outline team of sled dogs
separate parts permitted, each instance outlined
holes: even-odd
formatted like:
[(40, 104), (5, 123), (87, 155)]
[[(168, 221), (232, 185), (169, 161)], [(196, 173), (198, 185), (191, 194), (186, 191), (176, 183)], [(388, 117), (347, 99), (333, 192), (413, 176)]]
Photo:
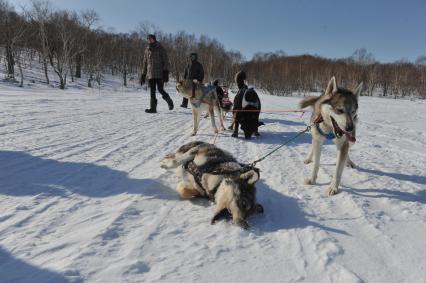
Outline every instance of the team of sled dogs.
[[(161, 160), (161, 167), (165, 169), (176, 169), (177, 175), (181, 179), (177, 186), (177, 191), (182, 199), (189, 199), (195, 197), (207, 197), (215, 203), (214, 213), (211, 223), (223, 217), (231, 217), (233, 223), (244, 228), (248, 228), (247, 217), (255, 213), (263, 213), (263, 208), (256, 200), (256, 182), (260, 179), (259, 169), (241, 164), (229, 153), (211, 144), (198, 141), (186, 144), (180, 147), (175, 153), (169, 154)], [(315, 184), (319, 167), (322, 146), (326, 139), (332, 139), (337, 148), (337, 158), (335, 172), (327, 192), (329, 196), (337, 194), (343, 170), (346, 165), (351, 167), (355, 166), (348, 155), (350, 145), (355, 142), (358, 104), (359, 97), (362, 89), (362, 83), (353, 91), (338, 87), (336, 80), (333, 76), (329, 82), (325, 92), (321, 96), (304, 98), (300, 104), (301, 108), (312, 107), (311, 125), (312, 145), (304, 164), (313, 163), (311, 175), (305, 180), (305, 184), (310, 185)], [(223, 119), (221, 114), (217, 96), (214, 91), (204, 95), (201, 90), (197, 89), (196, 96), (200, 103), (192, 105), (194, 120), (194, 135), (197, 131), (200, 112), (204, 109), (209, 111), (214, 131), (218, 132), (214, 119), (214, 110), (217, 111), (221, 127), (224, 130)], [(184, 81), (177, 84), (177, 89), (180, 94), (190, 98), (192, 85)]]

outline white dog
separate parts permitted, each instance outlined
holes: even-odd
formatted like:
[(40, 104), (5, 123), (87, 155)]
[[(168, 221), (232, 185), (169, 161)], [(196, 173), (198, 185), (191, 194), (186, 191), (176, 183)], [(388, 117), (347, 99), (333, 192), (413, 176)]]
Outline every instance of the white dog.
[(324, 94), (318, 97), (307, 97), (301, 103), (301, 109), (310, 106), (314, 109), (311, 119), (313, 125), (311, 129), (312, 139), (312, 147), (305, 161), (306, 164), (314, 162), (311, 176), (305, 180), (305, 184), (315, 184), (319, 168), (321, 152), (321, 148), (326, 139), (333, 140), (337, 147), (337, 158), (336, 169), (328, 191), (328, 195), (333, 195), (338, 193), (338, 189), (345, 164), (351, 167), (355, 167), (348, 155), (350, 144), (355, 142), (358, 102), (359, 97), (363, 87), (362, 83), (353, 91), (337, 87), (336, 78), (332, 77)]

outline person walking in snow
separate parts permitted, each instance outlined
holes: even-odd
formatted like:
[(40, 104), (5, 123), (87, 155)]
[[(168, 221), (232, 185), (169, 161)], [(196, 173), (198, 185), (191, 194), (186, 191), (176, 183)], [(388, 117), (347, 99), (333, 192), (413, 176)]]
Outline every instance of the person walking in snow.
[[(195, 94), (196, 83), (202, 83), (202, 82), (204, 78), (204, 71), (203, 66), (198, 60), (198, 54), (194, 52), (190, 54), (191, 63), (187, 65), (187, 66), (184, 71), (184, 79), (189, 79), (194, 81), (193, 85), (192, 94), (194, 98)], [(188, 107), (188, 99), (184, 97), (182, 102), (181, 107), (186, 108)]]
[(143, 69), (141, 79), (141, 85), (145, 84), (147, 78), (150, 89), (150, 108), (145, 110), (146, 113), (157, 113), (157, 107), (156, 90), (157, 88), (163, 98), (168, 104), (169, 110), (173, 110), (174, 106), (173, 102), (169, 95), (164, 89), (164, 82), (168, 82), (169, 66), (169, 62), (168, 57), (166, 51), (160, 43), (156, 39), (155, 35), (151, 34), (147, 36), (148, 44), (144, 52)]

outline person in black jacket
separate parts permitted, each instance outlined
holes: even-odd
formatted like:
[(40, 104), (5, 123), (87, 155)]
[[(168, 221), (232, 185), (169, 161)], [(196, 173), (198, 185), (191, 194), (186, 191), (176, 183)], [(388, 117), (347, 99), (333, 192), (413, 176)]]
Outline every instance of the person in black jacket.
[[(242, 130), (244, 131), (245, 137), (246, 139), (250, 139), (253, 134), (256, 136), (261, 136), (258, 132), (258, 127), (264, 123), (259, 122), (259, 118), (261, 107), (260, 99), (254, 89), (248, 87), (245, 83), (246, 77), (246, 73), (243, 71), (241, 71), (236, 74), (235, 79), (238, 87), (238, 91), (234, 99), (233, 109), (234, 113), (234, 119), (232, 127), (234, 131), (233, 132), (232, 137), (238, 137), (238, 133), (240, 125)], [(243, 111), (246, 110), (247, 112)]]
[[(198, 60), (198, 54), (194, 52), (190, 54), (191, 63), (186, 66), (184, 73), (184, 79), (196, 80), (199, 84), (203, 81), (204, 77), (204, 70), (202, 65)], [(186, 108), (188, 107), (188, 99), (184, 97), (182, 102), (181, 107)], [(192, 92), (193, 92), (192, 95), (195, 96), (195, 91), (196, 85), (194, 81)]]

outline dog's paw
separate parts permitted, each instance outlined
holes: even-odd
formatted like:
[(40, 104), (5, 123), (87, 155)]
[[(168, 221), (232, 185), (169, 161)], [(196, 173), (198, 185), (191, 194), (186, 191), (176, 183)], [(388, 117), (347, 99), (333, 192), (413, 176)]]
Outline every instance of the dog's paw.
[(304, 164), (308, 164), (312, 163), (312, 159), (305, 159), (304, 162)]
[(238, 137), (238, 133), (235, 133), (235, 131), (232, 135), (232, 137), (237, 138)]
[(356, 167), (355, 163), (350, 160), (347, 160), (346, 164), (346, 168), (347, 167), (354, 169)]
[(219, 133), (219, 130), (216, 128), (214, 128), (214, 133), (217, 134)]
[(174, 155), (169, 155), (171, 156), (167, 156), (160, 161), (160, 166), (161, 168), (166, 169), (175, 168), (176, 166), (176, 162), (174, 158)]
[(335, 186), (331, 186), (329, 187), (327, 192), (328, 196), (332, 196), (338, 194), (338, 192), (339, 192), (337, 187)]
[(197, 133), (196, 132), (192, 132), (191, 135), (191, 136), (195, 136)]
[(234, 223), (245, 230), (248, 230), (250, 227), (247, 221), (245, 220), (241, 220), (236, 223)]
[(306, 178), (304, 181), (304, 184), (307, 185), (315, 185), (316, 182), (310, 178)]

